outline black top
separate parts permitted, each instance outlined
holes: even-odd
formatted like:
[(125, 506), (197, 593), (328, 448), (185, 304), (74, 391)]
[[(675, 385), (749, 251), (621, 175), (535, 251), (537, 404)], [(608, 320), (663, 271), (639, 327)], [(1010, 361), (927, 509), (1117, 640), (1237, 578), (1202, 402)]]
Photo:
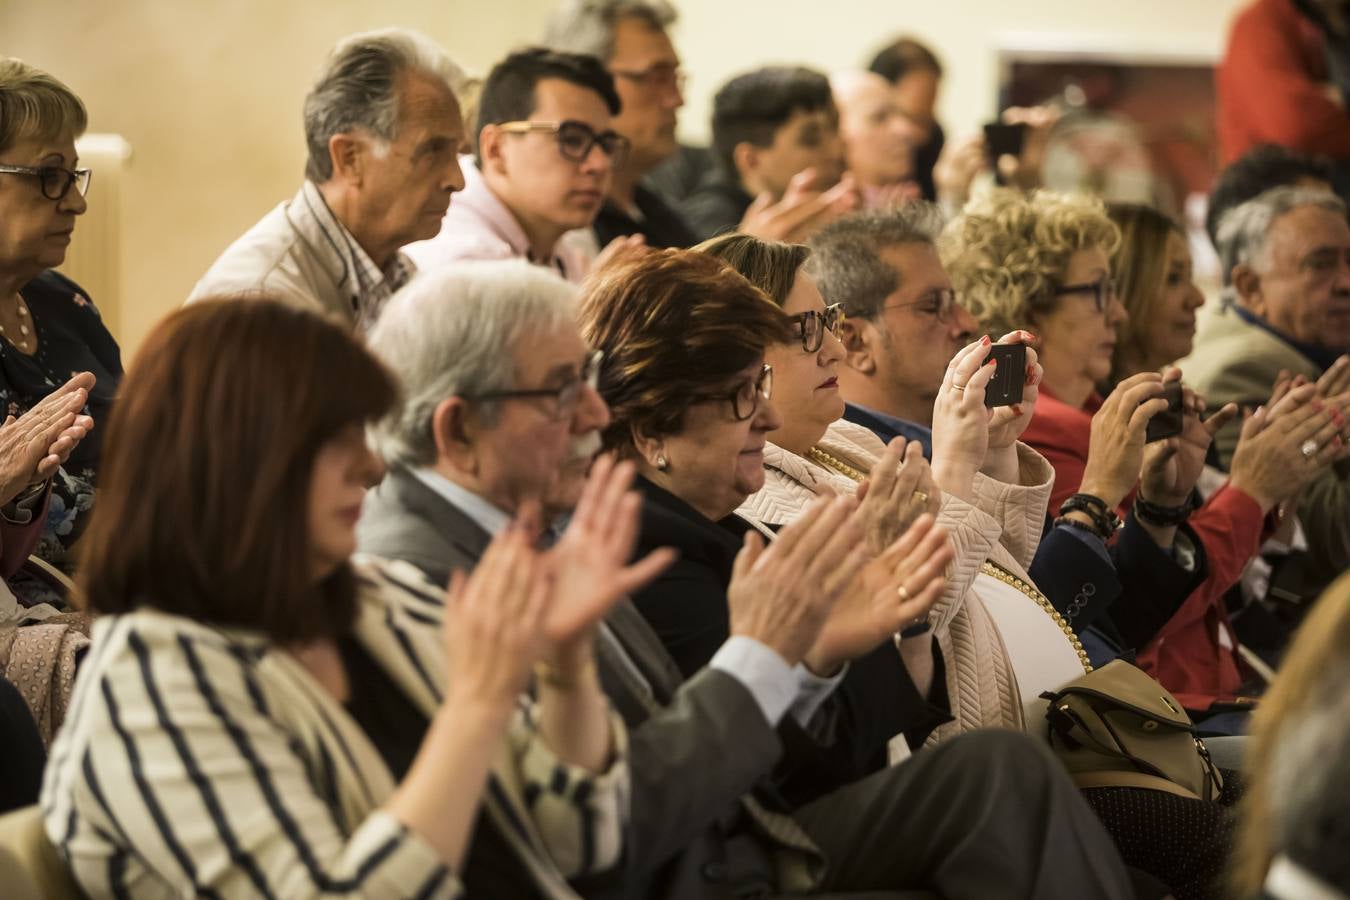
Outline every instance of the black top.
[(55, 271), (46, 271), (19, 290), (31, 314), (37, 346), (32, 357), (18, 351), (9, 340), (0, 337), (0, 398), (5, 414), (19, 415), (32, 407), (75, 374), (86, 370), (94, 374), (96, 382), (84, 412), (94, 418), (96, 427), (82, 440), (53, 480), (48, 516), (36, 554), (49, 562), (68, 569), (68, 551), (81, 534), (93, 505), (98, 465), (109, 412), (123, 373), (119, 347), (105, 326), (95, 306), (76, 283)]
[[(338, 640), (338, 648), (347, 678), (350, 695), (345, 707), (376, 748), (398, 783), (405, 778), (425, 736), (429, 721), (386, 672), (354, 637), (349, 636)], [(542, 898), (537, 889), (489, 816), (480, 810), (474, 829), (461, 878), (468, 897)]]
[(639, 184), (635, 190), (634, 199), (641, 218), (636, 218), (607, 200), (594, 221), (593, 227), (599, 246), (603, 248), (616, 237), (644, 234), (646, 245), (655, 248), (688, 248), (697, 242), (695, 235), (683, 218), (653, 191)]
[(705, 240), (723, 233), (735, 231), (754, 199), (742, 187), (737, 176), (728, 172), (719, 164), (709, 171), (695, 189), (681, 204), (680, 211), (699, 240)]
[(44, 745), (28, 704), (11, 682), (0, 676), (0, 747), (4, 748), (4, 777), (0, 779), (0, 814), (37, 803), (46, 759)]
[[(788, 807), (800, 805), (885, 767), (889, 738), (901, 733), (915, 747), (938, 725), (947, 720), (944, 673), (940, 655), (935, 654), (934, 690), (941, 695), (931, 703), (920, 695), (894, 646), (887, 642), (851, 663), (846, 676), (821, 709), (829, 724), (827, 741), (805, 733), (789, 715), (779, 729), (785, 748), (784, 762), (774, 780)], [(645, 498), (636, 558), (662, 546), (675, 547), (679, 558), (654, 582), (632, 597), (687, 679), (704, 667), (730, 635), (726, 593), (735, 557), (751, 524), (733, 514), (718, 523), (708, 519), (679, 498), (642, 478), (637, 483)]]
[(934, 179), (934, 168), (941, 155), (945, 141), (945, 134), (940, 124), (933, 121), (927, 141), (914, 150), (914, 177), (925, 199), (929, 201), (937, 201), (937, 194)]

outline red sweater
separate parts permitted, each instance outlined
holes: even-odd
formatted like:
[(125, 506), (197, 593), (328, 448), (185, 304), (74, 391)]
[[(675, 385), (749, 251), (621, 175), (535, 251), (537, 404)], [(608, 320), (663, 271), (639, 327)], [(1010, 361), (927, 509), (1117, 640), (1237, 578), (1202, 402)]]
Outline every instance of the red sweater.
[[(1204, 548), (1210, 570), (1204, 582), (1185, 601), (1154, 639), (1139, 652), (1138, 664), (1153, 675), (1189, 709), (1206, 709), (1214, 700), (1233, 697), (1243, 681), (1223, 596), (1240, 578), (1247, 563), (1258, 552), (1265, 522), (1259, 504), (1250, 496), (1226, 483), (1188, 521)], [(1057, 399), (1042, 384), (1034, 418), (1021, 439), (1048, 459), (1057, 473), (1048, 512), (1056, 516), (1063, 501), (1078, 491), (1087, 462), (1092, 417), (1104, 400), (1094, 392), (1083, 408), (1075, 408)], [(1117, 510), (1125, 517), (1135, 497), (1133, 490)]]
[(1319, 29), (1295, 9), (1290, 0), (1256, 0), (1238, 14), (1232, 26), (1225, 54), (1216, 71), (1217, 127), (1222, 162), (1225, 166), (1257, 144), (1273, 143), (1304, 152), (1325, 154), (1337, 158), (1350, 157), (1350, 114), (1328, 95), (1329, 74), (1325, 56), (1325, 41)]

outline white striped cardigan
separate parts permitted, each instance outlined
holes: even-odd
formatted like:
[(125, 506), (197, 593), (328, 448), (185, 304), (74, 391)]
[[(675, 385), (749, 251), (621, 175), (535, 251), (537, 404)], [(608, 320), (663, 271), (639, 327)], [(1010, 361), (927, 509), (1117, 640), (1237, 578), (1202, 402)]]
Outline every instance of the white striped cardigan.
[[(77, 882), (93, 898), (113, 897), (442, 898), (461, 896), (461, 884), (428, 844), (381, 809), (397, 786), (379, 754), (351, 716), (300, 664), (255, 632), (215, 627), (149, 609), (97, 620), (90, 654), (83, 664), (65, 726), (52, 747), (41, 798), (47, 833), (70, 864)], [(484, 802), (501, 832), (546, 898), (575, 898), (564, 878), (610, 869), (622, 855), (628, 792), (623, 725), (612, 716), (618, 752), (609, 771), (598, 777), (560, 763), (538, 735), (528, 701), (524, 700), (492, 771)], [(439, 597), (427, 594), (421, 574), (403, 564), (367, 560), (357, 568), (360, 594), (356, 638), (428, 718), (438, 707), (446, 674)]]

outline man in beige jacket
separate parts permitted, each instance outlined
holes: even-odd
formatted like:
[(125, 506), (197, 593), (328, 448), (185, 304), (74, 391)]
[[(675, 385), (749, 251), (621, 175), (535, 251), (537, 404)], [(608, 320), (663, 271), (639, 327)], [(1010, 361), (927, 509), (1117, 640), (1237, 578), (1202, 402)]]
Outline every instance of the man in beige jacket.
[(468, 79), (433, 41), (414, 31), (393, 28), (348, 36), (335, 47), (303, 105), (308, 156), (305, 183), (295, 197), (274, 209), (226, 250), (193, 289), (188, 302), (218, 296), (268, 296), (331, 315), (364, 332), (373, 323), (387, 298), (413, 275), (415, 266), (398, 248), (436, 235), (453, 193), (465, 187), (458, 159), (466, 139), (456, 92)]

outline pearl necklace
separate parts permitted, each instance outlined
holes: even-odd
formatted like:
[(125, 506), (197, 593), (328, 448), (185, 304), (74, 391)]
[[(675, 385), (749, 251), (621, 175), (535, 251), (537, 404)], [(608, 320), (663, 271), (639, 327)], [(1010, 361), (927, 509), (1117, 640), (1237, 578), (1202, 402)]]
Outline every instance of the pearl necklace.
[(19, 328), (21, 336), (17, 341), (7, 332), (3, 325), (0, 325), (0, 335), (9, 340), (22, 351), (27, 352), (30, 348), (29, 339), (30, 329), (25, 320), (29, 318), (29, 312), (20, 294), (18, 301), (17, 313), (21, 320)]
[(866, 479), (866, 473), (848, 464), (818, 447), (813, 446), (807, 450), (807, 456), (819, 464), (836, 472), (855, 482), (860, 483)]

